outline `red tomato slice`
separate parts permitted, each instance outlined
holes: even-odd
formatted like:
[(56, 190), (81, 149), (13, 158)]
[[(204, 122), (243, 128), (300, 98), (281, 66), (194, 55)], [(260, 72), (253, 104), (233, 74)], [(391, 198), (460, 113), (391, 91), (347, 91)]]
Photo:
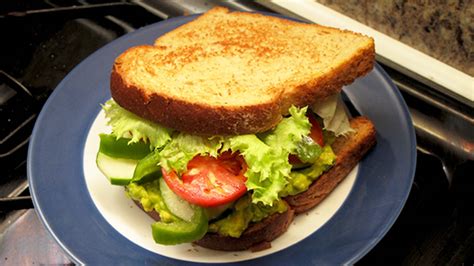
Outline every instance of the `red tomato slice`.
[(323, 133), (321, 126), (312, 114), (308, 114), (309, 121), (312, 125), (311, 130), (309, 135), (313, 140), (314, 141), (322, 147), (324, 146)]
[(194, 204), (205, 207), (212, 207), (232, 202), (246, 193), (247, 189), (245, 185), (246, 179), (244, 175), (247, 167), (242, 157), (238, 155), (231, 155), (225, 153), (217, 158), (205, 156), (196, 156), (187, 164), (187, 171), (182, 174), (181, 178), (173, 171), (167, 172), (162, 168), (163, 177), (169, 187), (178, 195), (187, 201)]
[[(309, 135), (314, 142), (315, 142), (322, 147), (324, 146), (323, 134), (322, 129), (320, 125), (316, 119), (315, 119), (313, 114), (308, 113), (307, 116), (312, 126)], [(301, 160), (295, 155), (291, 154), (290, 154), (288, 159), (290, 164), (295, 165), (302, 164)]]

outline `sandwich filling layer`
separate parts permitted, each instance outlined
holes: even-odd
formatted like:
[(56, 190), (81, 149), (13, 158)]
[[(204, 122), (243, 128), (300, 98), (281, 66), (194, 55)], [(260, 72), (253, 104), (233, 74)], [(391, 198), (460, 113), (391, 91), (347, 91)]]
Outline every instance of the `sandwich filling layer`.
[[(336, 134), (344, 134), (351, 131), (344, 111), (337, 107), (340, 101), (337, 97), (311, 108), (322, 116), (317, 116), (306, 107), (302, 108), (291, 107), (288, 115), (273, 129), (262, 133), (231, 136), (201, 136), (180, 132), (143, 119), (121, 107), (111, 99), (103, 106), (113, 133), (103, 138), (99, 154), (104, 153), (113, 157), (140, 157), (136, 162), (136, 168), (127, 183), (121, 180), (119, 184), (125, 186), (127, 195), (140, 204), (145, 211), (158, 213), (160, 220), (152, 226), (155, 242), (163, 244), (174, 244), (198, 240), (208, 232), (231, 237), (240, 237), (250, 224), (258, 222), (275, 213), (284, 213), (288, 207), (282, 198), (304, 192), (317, 178), (334, 164), (336, 157), (330, 146)], [(126, 144), (123, 148), (110, 152), (106, 139)], [(321, 130), (321, 124), (333, 126), (336, 132)], [(150, 151), (145, 155), (137, 156), (136, 149), (143, 153), (143, 148), (136, 145), (145, 146)], [(229, 177), (222, 181), (222, 176)]]

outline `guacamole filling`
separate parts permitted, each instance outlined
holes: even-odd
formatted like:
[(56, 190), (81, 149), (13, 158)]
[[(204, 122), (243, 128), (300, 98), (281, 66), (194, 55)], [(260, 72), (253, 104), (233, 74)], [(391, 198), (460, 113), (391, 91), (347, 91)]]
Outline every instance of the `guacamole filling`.
[(126, 187), (126, 191), (129, 197), (136, 201), (140, 203), (143, 209), (148, 212), (152, 211), (156, 211), (160, 216), (160, 221), (170, 223), (179, 220), (176, 216), (171, 213), (168, 208), (164, 202), (160, 192), (159, 184), (159, 180), (155, 178), (155, 180), (148, 182), (140, 184), (136, 183), (131, 183)]
[(329, 145), (325, 145), (322, 150), (321, 154), (312, 165), (306, 168), (301, 169), (297, 170), (291, 172), (289, 177), (287, 180), (288, 182), (282, 191), (279, 192), (280, 197), (284, 197), (301, 193), (307, 190), (312, 183), (321, 175), (330, 168), (334, 164), (336, 157), (332, 149)]
[(229, 236), (239, 238), (251, 222), (253, 223), (258, 222), (272, 214), (277, 212), (282, 213), (287, 210), (287, 206), (282, 200), (278, 200), (271, 206), (259, 203), (255, 204), (251, 202), (251, 196), (248, 194), (236, 201), (231, 213), (227, 216), (210, 224), (208, 230), (210, 232), (217, 233), (223, 236)]

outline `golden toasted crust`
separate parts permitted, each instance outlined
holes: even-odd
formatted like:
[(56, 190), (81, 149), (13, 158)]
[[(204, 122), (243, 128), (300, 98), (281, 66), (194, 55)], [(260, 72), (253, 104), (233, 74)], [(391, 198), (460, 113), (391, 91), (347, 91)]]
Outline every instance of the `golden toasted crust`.
[(366, 74), (372, 70), (374, 63), (374, 46), (370, 47), (372, 48), (362, 49), (352, 56), (352, 59), (338, 66), (334, 66), (330, 72), (323, 76), (316, 77), (308, 81), (297, 86), (295, 90), (290, 95), (290, 93), (282, 100), (280, 112), (283, 114), (293, 105), (298, 106), (311, 106), (316, 102), (327, 97), (341, 92), (342, 87), (351, 83), (357, 78)]
[(296, 195), (287, 197), (285, 199), (295, 211), (296, 215), (312, 208), (321, 202), (349, 173), (357, 164), (370, 148), (375, 145), (376, 139), (376, 133), (375, 128), (371, 121), (364, 117), (358, 117), (351, 120), (351, 127), (356, 131), (345, 137), (339, 137), (332, 146), (337, 157), (335, 165), (328, 171), (319, 177), (306, 191)]
[(112, 70), (110, 87), (112, 96), (119, 105), (145, 118), (175, 129), (196, 134), (213, 135), (240, 134), (262, 132), (274, 127), (287, 112), (291, 105), (301, 106), (310, 105), (318, 100), (339, 92), (343, 86), (353, 82), (356, 78), (369, 72), (374, 65), (374, 44), (371, 38), (351, 32), (310, 24), (301, 23), (264, 15), (240, 12), (231, 12), (224, 8), (215, 8), (196, 19), (158, 38), (153, 46), (146, 45), (130, 48), (117, 58)]

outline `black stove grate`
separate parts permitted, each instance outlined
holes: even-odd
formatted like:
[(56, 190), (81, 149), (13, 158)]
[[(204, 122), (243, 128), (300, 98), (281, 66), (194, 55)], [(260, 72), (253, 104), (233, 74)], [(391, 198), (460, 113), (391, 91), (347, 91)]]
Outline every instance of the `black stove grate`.
[[(27, 142), (35, 120), (38, 107), (37, 102), (26, 87), (5, 72), (0, 70), (0, 85), (3, 97), (1, 99), (0, 104), (0, 120), (3, 126), (0, 129), (0, 159), (8, 159), (12, 157), (11, 155), (24, 146)], [(2, 163), (6, 166), (9, 164)]]

